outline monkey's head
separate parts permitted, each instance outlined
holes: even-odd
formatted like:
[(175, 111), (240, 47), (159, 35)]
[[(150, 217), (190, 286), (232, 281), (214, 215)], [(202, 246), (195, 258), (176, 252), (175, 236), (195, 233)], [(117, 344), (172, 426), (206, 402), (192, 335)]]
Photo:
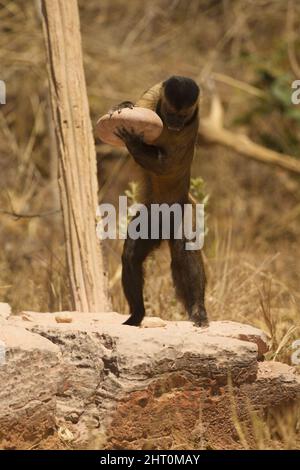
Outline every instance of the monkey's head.
[(160, 115), (164, 123), (168, 129), (177, 132), (183, 129), (185, 125), (190, 122), (198, 111), (198, 101), (200, 90), (195, 81), (190, 78), (178, 76), (173, 76), (163, 82), (162, 93), (160, 103)]

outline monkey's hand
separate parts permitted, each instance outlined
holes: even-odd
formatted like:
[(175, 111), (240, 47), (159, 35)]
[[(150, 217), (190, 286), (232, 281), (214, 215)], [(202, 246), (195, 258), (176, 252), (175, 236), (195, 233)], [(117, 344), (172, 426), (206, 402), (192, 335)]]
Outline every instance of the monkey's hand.
[(134, 158), (138, 155), (142, 154), (146, 154), (149, 150), (147, 149), (148, 145), (144, 143), (143, 137), (143, 133), (138, 134), (132, 129), (129, 131), (123, 127), (121, 128), (117, 128), (115, 135), (121, 139), (125, 144), (127, 148)]
[(124, 128), (118, 128), (114, 135), (118, 136), (124, 142), (129, 152), (137, 163), (145, 169), (153, 172), (157, 174), (164, 174), (168, 172), (168, 166), (166, 157), (162, 149), (152, 145), (146, 144), (143, 139), (143, 134), (136, 134), (132, 128), (130, 132)]
[(120, 114), (122, 109), (127, 108), (133, 109), (135, 104), (130, 101), (124, 101), (112, 107), (108, 112), (108, 113), (110, 117), (112, 116), (114, 112), (118, 112), (118, 114)]

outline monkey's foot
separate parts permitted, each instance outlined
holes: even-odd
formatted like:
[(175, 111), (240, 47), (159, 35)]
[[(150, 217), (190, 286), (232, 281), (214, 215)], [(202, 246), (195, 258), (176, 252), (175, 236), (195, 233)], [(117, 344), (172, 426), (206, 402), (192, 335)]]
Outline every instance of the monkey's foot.
[(209, 325), (209, 323), (205, 309), (201, 309), (202, 310), (194, 312), (190, 315), (190, 319), (196, 327), (208, 327)]
[(141, 323), (143, 319), (144, 318), (139, 316), (139, 317), (132, 315), (124, 322), (123, 321), (123, 325), (136, 326), (140, 326)]

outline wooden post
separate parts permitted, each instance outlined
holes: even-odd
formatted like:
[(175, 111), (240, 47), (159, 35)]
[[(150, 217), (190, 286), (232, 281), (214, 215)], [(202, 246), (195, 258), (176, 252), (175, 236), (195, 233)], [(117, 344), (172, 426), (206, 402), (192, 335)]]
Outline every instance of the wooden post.
[(48, 58), (48, 74), (50, 87), (51, 105), (58, 150), (58, 167), (60, 196), (63, 214), (69, 277), (73, 302), (73, 308), (78, 311), (89, 312), (106, 311), (109, 307), (106, 292), (106, 280), (104, 272), (102, 255), (99, 241), (96, 236), (97, 181), (96, 172), (96, 155), (91, 125), (83, 66), (80, 27), (79, 14), (77, 0), (42, 0), (43, 26)]

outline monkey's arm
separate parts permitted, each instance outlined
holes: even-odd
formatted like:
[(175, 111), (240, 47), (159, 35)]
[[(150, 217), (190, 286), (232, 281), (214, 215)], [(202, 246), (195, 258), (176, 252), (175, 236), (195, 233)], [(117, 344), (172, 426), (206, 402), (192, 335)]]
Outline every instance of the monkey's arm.
[(162, 148), (157, 147), (153, 145), (146, 144), (143, 140), (143, 136), (127, 130), (123, 128), (119, 128), (115, 134), (124, 141), (129, 152), (137, 163), (145, 169), (152, 172), (156, 174), (167, 174), (170, 170), (170, 163), (168, 158), (166, 154)]
[(143, 94), (135, 104), (130, 101), (124, 101), (116, 105), (112, 106), (108, 113), (110, 115), (117, 111), (119, 114), (123, 108), (128, 108), (133, 109), (134, 106), (142, 107), (150, 109), (155, 111), (158, 100), (160, 96), (160, 92), (162, 84), (162, 81), (149, 89), (145, 92)]
[(162, 82), (159, 83), (153, 86), (145, 92), (143, 94), (138, 100), (135, 105), (135, 106), (147, 108), (155, 112), (156, 110), (157, 104), (160, 98), (162, 86)]
[[(164, 149), (144, 143), (142, 135), (138, 135), (133, 132), (129, 132), (122, 128), (115, 134), (124, 141), (129, 152), (137, 163), (143, 168), (156, 174), (167, 174), (170, 170), (172, 163), (168, 158)], [(160, 97), (162, 82), (160, 82), (149, 89), (145, 92), (143, 94), (135, 104), (135, 106), (147, 108), (155, 112), (158, 101)], [(119, 106), (125, 107), (122, 102)]]

